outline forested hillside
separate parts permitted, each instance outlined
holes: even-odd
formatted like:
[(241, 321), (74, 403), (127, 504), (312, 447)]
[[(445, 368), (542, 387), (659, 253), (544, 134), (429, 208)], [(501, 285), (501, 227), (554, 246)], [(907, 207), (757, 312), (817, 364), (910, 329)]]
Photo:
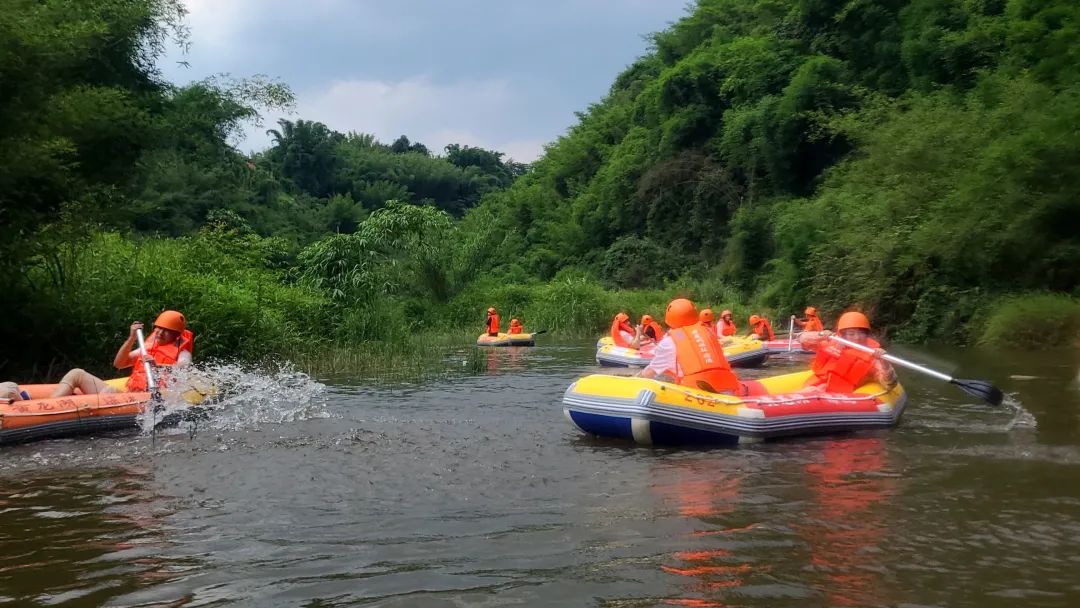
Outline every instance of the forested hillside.
[(1067, 0), (700, 0), (687, 17), (653, 37), (653, 50), (616, 77), (608, 96), (580, 115), (580, 122), (550, 147), (531, 173), (508, 191), (489, 196), (477, 213), (491, 218), (507, 234), (500, 260), (546, 279), (571, 267), (588, 271), (613, 287), (652, 287), (684, 274), (727, 282), (765, 306), (787, 314), (810, 302), (833, 312), (858, 304), (880, 321), (915, 339), (970, 339), (964, 332), (1003, 295), (1047, 290), (1075, 294), (1080, 276), (1080, 55), (1080, 4)]
[(273, 143), (253, 156), (236, 150), (235, 138), (267, 109), (289, 109), (295, 100), (287, 85), (269, 78), (221, 76), (182, 87), (164, 80), (157, 66), (167, 45), (186, 43), (180, 0), (9, 0), (0, 14), (0, 266), (3, 278), (0, 372), (37, 374), (74, 363), (101, 370), (131, 322), (170, 307), (185, 311), (198, 335), (199, 354), (257, 359), (409, 342), (416, 334), (479, 329), (479, 312), (492, 303), (534, 327), (593, 332), (618, 308), (657, 314), (666, 298), (682, 293), (709, 304), (782, 317), (812, 303), (831, 316), (853, 305), (868, 310), (877, 324), (906, 339), (1008, 339), (1019, 325), (1035, 332), (1078, 331), (1080, 258), (1080, 5), (1071, 0), (699, 0), (680, 21), (653, 35), (650, 51), (614, 78), (608, 95), (579, 114), (579, 120), (529, 168), (490, 150), (454, 145), (434, 151), (404, 136), (388, 144), (362, 133), (341, 133), (305, 116), (266, 126)]

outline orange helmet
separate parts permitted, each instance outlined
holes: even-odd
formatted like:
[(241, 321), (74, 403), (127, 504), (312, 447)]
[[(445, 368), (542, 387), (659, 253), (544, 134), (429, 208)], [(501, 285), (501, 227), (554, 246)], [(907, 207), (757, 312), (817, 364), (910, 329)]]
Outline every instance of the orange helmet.
[(756, 324), (761, 321), (761, 317), (758, 315), (754, 314), (749, 317), (749, 324), (752, 325)]
[(665, 319), (666, 324), (672, 328), (678, 328), (694, 324), (698, 322), (698, 314), (693, 303), (689, 300), (684, 298), (678, 298), (670, 302), (666, 310)]
[(489, 307), (487, 311), (490, 314), (494, 314), (496, 311), (497, 310), (493, 307)]
[(810, 316), (816, 316), (817, 313), (816, 308), (811, 306), (812, 307), (807, 307), (804, 312), (805, 315)]
[(510, 322), (513, 325), (520, 325), (520, 321), (518, 319), (514, 318), (512, 318)]
[(724, 309), (721, 314), (721, 318), (725, 317), (732, 316), (732, 311)]
[(630, 318), (629, 317), (626, 313), (622, 312), (621, 312), (616, 315), (615, 320), (619, 322), (619, 323), (623, 323), (628, 322)]
[(171, 310), (166, 310), (161, 313), (154, 322), (154, 326), (178, 332), (184, 331), (186, 327), (186, 320), (183, 314), (177, 311)]
[(839, 332), (848, 329), (864, 329), (869, 331), (871, 327), (868, 319), (865, 314), (855, 311), (845, 313), (838, 319), (836, 332)]
[(714, 314), (712, 310), (708, 308), (701, 310), (699, 318), (700, 322), (706, 322), (710, 323), (714, 321)]
[(651, 323), (655, 320), (651, 317), (651, 315), (646, 314), (641, 317), (641, 323), (642, 325), (646, 325)]

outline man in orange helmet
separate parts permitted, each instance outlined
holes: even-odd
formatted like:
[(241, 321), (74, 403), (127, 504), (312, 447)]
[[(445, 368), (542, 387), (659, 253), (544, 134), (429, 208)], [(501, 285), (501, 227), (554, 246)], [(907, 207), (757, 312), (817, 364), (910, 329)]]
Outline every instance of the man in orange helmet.
[(630, 316), (624, 312), (619, 312), (613, 319), (610, 329), (610, 335), (615, 345), (621, 347), (638, 349), (642, 341), (641, 326), (635, 327), (630, 324)]
[(641, 343), (657, 343), (663, 338), (664, 333), (659, 323), (656, 322), (651, 315), (646, 314), (641, 317), (640, 325), (641, 329)]
[(812, 364), (813, 375), (807, 382), (807, 388), (828, 392), (849, 393), (868, 382), (876, 382), (889, 389), (897, 383), (896, 373), (890, 364), (879, 357), (885, 353), (877, 342), (870, 338), (870, 322), (862, 312), (851, 311), (843, 314), (837, 322), (836, 334), (843, 339), (876, 349), (873, 355), (828, 339), (832, 332), (826, 331), (806, 331), (799, 338), (801, 348), (818, 353)]
[(801, 326), (804, 331), (823, 331), (824, 327), (821, 320), (817, 315), (816, 307), (807, 307), (804, 312), (806, 319), (804, 320), (797, 320), (797, 323)]
[[(130, 392), (147, 391), (148, 383), (145, 367), (142, 363), (144, 359), (156, 367), (177, 367), (189, 364), (192, 358), (194, 336), (186, 326), (186, 319), (182, 313), (167, 309), (159, 315), (154, 323), (154, 330), (146, 340), (146, 357), (136, 346), (136, 332), (144, 326), (136, 320), (130, 327), (129, 336), (119, 349), (114, 359), (114, 366), (118, 369), (133, 368), (125, 388)], [(118, 392), (101, 379), (77, 367), (65, 374), (51, 397), (61, 397), (73, 394), (77, 389), (84, 394)]]
[(775, 334), (770, 322), (764, 317), (754, 314), (749, 317), (750, 331), (749, 337), (760, 340), (775, 340)]
[(669, 328), (667, 335), (657, 344), (652, 361), (639, 375), (646, 378), (654, 378), (658, 376), (668, 376), (676, 383), (694, 388), (699, 388), (714, 392), (741, 393), (741, 387), (725, 357), (719, 340), (715, 333), (701, 324), (699, 316), (692, 302), (687, 299), (679, 298), (670, 302), (666, 310), (665, 321)]
[(716, 331), (714, 322), (715, 318), (713, 312), (709, 307), (700, 311), (699, 316), (699, 323), (704, 327), (716, 334)]
[(512, 318), (510, 322), (509, 327), (508, 333), (512, 335), (518, 335), (524, 333), (524, 328), (522, 323), (516, 318)]

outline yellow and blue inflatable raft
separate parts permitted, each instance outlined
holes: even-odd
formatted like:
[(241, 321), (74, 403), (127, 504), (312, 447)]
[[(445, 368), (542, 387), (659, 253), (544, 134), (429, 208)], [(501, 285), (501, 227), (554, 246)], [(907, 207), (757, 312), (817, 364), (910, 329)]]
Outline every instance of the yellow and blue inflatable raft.
[(476, 346), (494, 346), (498, 347), (511, 346), (535, 346), (535, 336), (540, 332), (512, 334), (500, 332), (497, 336), (491, 336), (485, 333), (480, 335), (477, 339)]
[(906, 393), (900, 384), (888, 389), (872, 382), (851, 393), (797, 393), (811, 375), (808, 371), (743, 382), (749, 394), (745, 396), (717, 394), (652, 379), (599, 375), (591, 375), (580, 379), (567, 389), (563, 398), (564, 413), (575, 426), (591, 435), (632, 440), (643, 445), (731, 445), (785, 437), (822, 434), (891, 427), (897, 424), (907, 401)]

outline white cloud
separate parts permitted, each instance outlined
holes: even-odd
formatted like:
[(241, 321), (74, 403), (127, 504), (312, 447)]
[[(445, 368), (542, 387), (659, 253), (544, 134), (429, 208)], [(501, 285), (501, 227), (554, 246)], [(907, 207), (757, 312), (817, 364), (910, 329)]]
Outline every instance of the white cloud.
[[(296, 114), (285, 118), (319, 121), (340, 132), (354, 131), (374, 134), (381, 141), (389, 143), (402, 134), (429, 147), (434, 153), (440, 153), (448, 143), (458, 143), (502, 151), (518, 162), (531, 162), (540, 155), (545, 139), (508, 137), (503, 134), (519, 120), (522, 109), (521, 99), (506, 80), (465, 81), (447, 84), (434, 83), (428, 77), (417, 77), (397, 82), (370, 80), (350, 80), (333, 82), (328, 88), (298, 93)], [(273, 125), (281, 115), (267, 116), (264, 128), (251, 130), (241, 147), (245, 149), (262, 149), (270, 140), (263, 131)]]

